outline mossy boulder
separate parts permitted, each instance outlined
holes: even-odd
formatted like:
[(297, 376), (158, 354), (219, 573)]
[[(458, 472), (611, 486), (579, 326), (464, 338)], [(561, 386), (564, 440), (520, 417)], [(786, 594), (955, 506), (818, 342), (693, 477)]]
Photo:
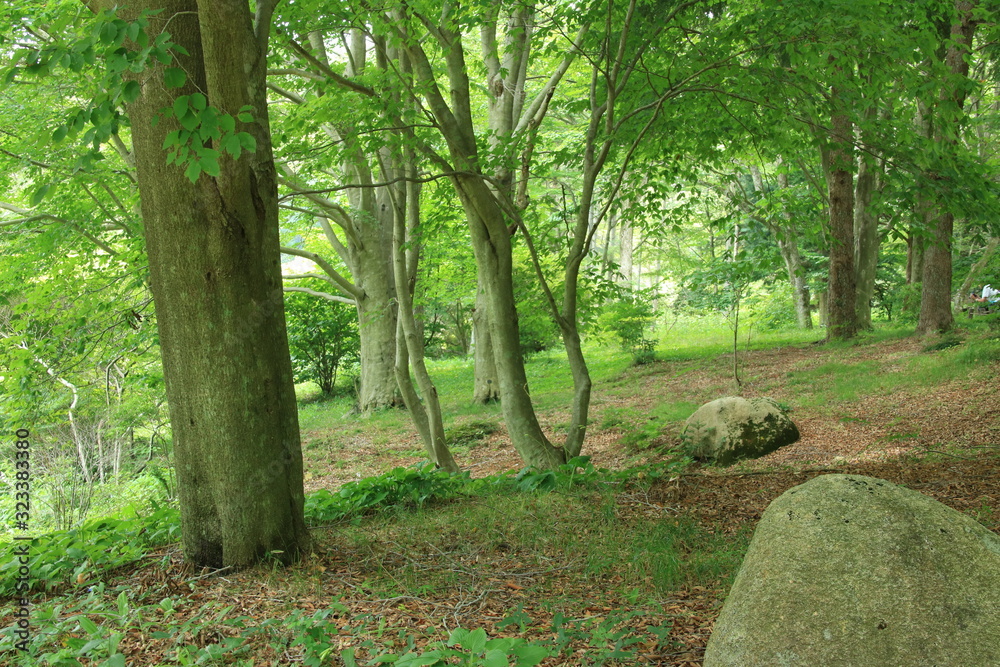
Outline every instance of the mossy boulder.
[(729, 465), (738, 460), (758, 458), (800, 439), (798, 429), (785, 412), (772, 398), (745, 399), (741, 397), (725, 397), (710, 402), (700, 407), (686, 422), (681, 434), (681, 439), (684, 450), (695, 459), (710, 461), (719, 465)]
[(772, 502), (761, 518), (743, 564), (716, 623), (705, 655), (705, 667), (903, 665), (1000, 665), (1000, 538), (967, 516), (917, 492), (878, 479), (855, 475), (825, 475), (793, 488)]

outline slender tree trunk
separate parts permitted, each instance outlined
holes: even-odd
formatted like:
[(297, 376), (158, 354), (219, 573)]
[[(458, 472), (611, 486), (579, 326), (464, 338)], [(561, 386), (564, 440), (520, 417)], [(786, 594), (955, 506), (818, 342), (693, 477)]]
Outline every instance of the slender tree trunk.
[(520, 343), (519, 329), (513, 289), (513, 267), (510, 237), (503, 217), (485, 182), (473, 176), (455, 176), (455, 182), (468, 220), (478, 271), (482, 279), (489, 323), (490, 338), (493, 346), (502, 410), (513, 445), (527, 465), (545, 469), (553, 468), (566, 461), (563, 450), (552, 446), (542, 431), (532, 406)]
[(624, 219), (619, 222), (619, 236), (620, 258), (619, 266), (625, 285), (631, 287), (633, 283), (634, 258), (633, 231), (632, 227)]
[[(396, 374), (400, 390), (421, 436), (429, 459), (439, 467), (456, 473), (459, 469), (446, 444), (442, 413), (436, 389), (425, 366), (423, 338), (417, 327), (413, 306), (412, 291), (417, 271), (418, 248), (414, 243), (406, 248), (419, 219), (419, 184), (409, 180), (404, 187), (396, 189), (403, 202), (396, 201), (392, 246), (396, 292), (399, 301)], [(408, 151), (407, 176), (416, 177), (416, 172), (412, 151)], [(423, 397), (421, 401), (414, 390), (410, 378), (411, 368)]]
[[(792, 291), (798, 326), (805, 329), (812, 329), (811, 300), (805, 266), (801, 258), (798, 246), (798, 240), (791, 212), (783, 211), (782, 216), (784, 225), (776, 225), (771, 229), (774, 235), (787, 270)], [(778, 186), (782, 191), (787, 191), (789, 187), (787, 173), (780, 171), (777, 175)]]
[(858, 161), (858, 173), (855, 186), (854, 235), (854, 253), (857, 288), (856, 309), (859, 329), (868, 330), (872, 328), (871, 303), (874, 294), (876, 271), (879, 251), (878, 218), (871, 210), (873, 196), (879, 187), (879, 169), (869, 156), (862, 156)]
[(473, 402), (479, 404), (485, 404), (499, 401), (499, 386), (493, 346), (489, 328), (488, 306), (486, 299), (486, 287), (482, 283), (481, 278), (477, 276), (477, 294), (475, 308), (473, 312), (474, 362), (474, 383)]
[[(281, 285), (276, 177), (271, 150), (265, 90), (267, 24), (254, 27), (247, 3), (196, 2), (188, 0), (129, 3), (128, 10), (165, 9), (150, 19), (152, 35), (163, 29), (190, 54), (179, 59), (188, 79), (183, 89), (165, 89), (160, 71), (144, 74), (142, 95), (129, 107), (147, 249), (171, 419), (185, 557), (201, 567), (243, 567), (272, 556), (287, 562), (299, 555), (309, 542), (303, 515), (302, 463), (292, 371), (288, 352)], [(163, 147), (166, 135), (178, 127), (176, 120), (158, 120), (160, 108), (171, 107), (177, 96), (203, 91), (210, 106), (229, 112), (250, 104), (255, 121), (237, 127), (254, 135), (257, 151), (238, 160), (221, 157), (219, 177), (203, 175), (193, 185), (178, 166), (166, 164)]]

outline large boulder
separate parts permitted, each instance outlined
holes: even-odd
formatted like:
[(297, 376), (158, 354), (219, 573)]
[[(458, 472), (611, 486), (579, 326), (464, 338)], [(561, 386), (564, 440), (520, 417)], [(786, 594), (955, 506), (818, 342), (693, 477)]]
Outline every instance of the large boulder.
[(1000, 538), (972, 519), (921, 494), (875, 478), (837, 474), (817, 477), (784, 493), (766, 509), (709, 641), (704, 666), (891, 666), (1000, 665)]
[(681, 434), (681, 440), (686, 453), (699, 460), (708, 460), (720, 465), (728, 465), (740, 459), (758, 458), (799, 439), (799, 430), (778, 404), (770, 398), (745, 399), (740, 397), (726, 397), (709, 402), (698, 409), (686, 422)]

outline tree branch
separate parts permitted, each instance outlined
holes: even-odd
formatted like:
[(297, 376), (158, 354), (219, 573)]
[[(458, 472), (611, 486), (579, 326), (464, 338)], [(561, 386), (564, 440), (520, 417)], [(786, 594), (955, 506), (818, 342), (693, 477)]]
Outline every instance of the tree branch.
[(317, 69), (321, 73), (341, 86), (370, 97), (377, 97), (377, 93), (373, 89), (353, 81), (335, 72), (328, 66), (320, 61), (294, 39), (288, 38), (288, 44), (293, 50)]
[(356, 306), (356, 301), (340, 296), (318, 291), (303, 287), (293, 286), (284, 286), (283, 291), (287, 293), (296, 292), (304, 293), (331, 301), (348, 304), (349, 305)]
[(341, 275), (331, 263), (321, 256), (316, 253), (305, 250), (283, 246), (279, 249), (284, 254), (302, 257), (313, 262), (323, 270), (336, 284), (344, 293), (351, 295), (354, 299), (359, 300), (363, 298), (364, 294), (363, 290), (356, 286)]

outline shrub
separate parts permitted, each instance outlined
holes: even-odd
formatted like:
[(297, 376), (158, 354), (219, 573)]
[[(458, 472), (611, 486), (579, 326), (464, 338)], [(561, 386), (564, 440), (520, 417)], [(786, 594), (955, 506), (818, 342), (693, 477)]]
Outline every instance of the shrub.
[(334, 393), (338, 370), (358, 356), (360, 346), (356, 310), (348, 305), (301, 293), (292, 293), (287, 295), (285, 300), (289, 345), (296, 382), (315, 381), (325, 397)]

